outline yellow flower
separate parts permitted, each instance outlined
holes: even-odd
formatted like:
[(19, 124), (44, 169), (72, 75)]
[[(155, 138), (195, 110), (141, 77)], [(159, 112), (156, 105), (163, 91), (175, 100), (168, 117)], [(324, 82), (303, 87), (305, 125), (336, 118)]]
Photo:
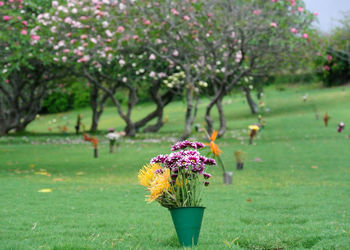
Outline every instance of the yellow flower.
[(159, 174), (157, 174), (155, 178), (152, 182), (150, 186), (150, 193), (148, 201), (151, 202), (152, 202), (164, 193), (164, 191), (168, 191), (170, 188), (170, 184), (169, 180), (170, 176), (170, 170), (168, 169), (163, 169), (163, 173)]
[(250, 130), (254, 130), (258, 131), (260, 129), (259, 126), (255, 125), (251, 125), (248, 127)]
[(144, 166), (143, 167), (139, 172), (138, 176), (139, 182), (140, 184), (146, 187), (150, 187), (151, 183), (155, 177), (155, 171), (162, 168), (161, 167), (159, 164), (148, 164)]
[(45, 189), (41, 189), (37, 192), (45, 193), (52, 192), (52, 189), (51, 188), (47, 188)]

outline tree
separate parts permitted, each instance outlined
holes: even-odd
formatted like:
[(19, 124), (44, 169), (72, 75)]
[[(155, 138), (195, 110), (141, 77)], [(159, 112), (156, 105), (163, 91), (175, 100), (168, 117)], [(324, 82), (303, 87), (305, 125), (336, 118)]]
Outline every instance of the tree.
[[(127, 135), (131, 136), (135, 135), (136, 131), (158, 116), (158, 127), (148, 130), (157, 130), (161, 125), (162, 109), (171, 101), (174, 92), (169, 90), (165, 94), (163, 90), (162, 78), (166, 77), (168, 71), (167, 62), (158, 60), (156, 66), (153, 61), (155, 56), (144, 49), (141, 38), (134, 31), (134, 19), (132, 15), (133, 4), (114, 1), (93, 1), (87, 0), (77, 1), (69, 0), (61, 4), (57, 1), (52, 1), (53, 9), (48, 13), (43, 13), (37, 17), (42, 27), (49, 27), (49, 33), (41, 34), (47, 38), (48, 44), (56, 51), (54, 60), (70, 65), (75, 74), (84, 77), (93, 85), (92, 92), (93, 122), (93, 129), (97, 129), (97, 121), (103, 110), (103, 103), (108, 97), (112, 100), (120, 116), (126, 124), (125, 131)], [(133, 121), (131, 114), (138, 101), (138, 92), (145, 82), (149, 83), (145, 90), (151, 92), (151, 99), (156, 103), (156, 109), (138, 121)], [(118, 90), (126, 94), (127, 98), (126, 108), (115, 95)], [(142, 22), (142, 26), (147, 26), (147, 22)]]
[(39, 3), (41, 8), (45, 8), (48, 6), (42, 1), (29, 1), (23, 4), (21, 0), (10, 1), (1, 1), (0, 10), (0, 112), (0, 135), (6, 134), (11, 130), (22, 131), (33, 120), (40, 109), (43, 99), (47, 94), (52, 81), (60, 77), (58, 71), (59, 65), (53, 66), (48, 59), (49, 55), (45, 53), (45, 49), (40, 48), (40, 37), (32, 34), (32, 29), (35, 25), (35, 16), (38, 10)]
[(220, 121), (219, 136), (223, 135), (226, 130), (226, 122), (223, 112), (222, 103), (223, 97), (236, 86), (241, 85), (247, 94), (248, 99), (250, 90), (244, 85), (249, 81), (244, 81), (248, 77), (262, 77), (267, 76), (269, 72), (279, 67), (285, 58), (285, 54), (292, 52), (294, 47), (303, 46), (309, 43), (309, 37), (311, 33), (310, 26), (313, 20), (313, 15), (305, 10), (302, 2), (298, 0), (298, 5), (293, 1), (267, 1), (254, 0), (244, 1), (239, 0), (235, 1), (226, 1), (217, 3), (212, 11), (213, 13), (213, 21), (207, 25), (211, 25), (213, 32), (213, 40), (203, 37), (200, 39), (206, 39), (205, 45), (207, 50), (211, 51), (210, 60), (211, 58), (210, 68), (212, 72), (211, 79), (213, 95), (209, 103), (206, 108), (205, 117), (209, 131), (213, 131), (213, 120), (211, 117), (211, 111), (215, 104), (219, 110)]

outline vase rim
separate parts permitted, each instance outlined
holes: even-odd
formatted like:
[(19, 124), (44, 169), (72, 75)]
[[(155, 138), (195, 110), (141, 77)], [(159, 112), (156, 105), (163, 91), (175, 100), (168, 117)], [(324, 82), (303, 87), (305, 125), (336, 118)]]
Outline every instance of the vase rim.
[(199, 206), (191, 206), (187, 207), (182, 207), (168, 208), (170, 210), (176, 209), (191, 208), (201, 208), (205, 209), (207, 207)]

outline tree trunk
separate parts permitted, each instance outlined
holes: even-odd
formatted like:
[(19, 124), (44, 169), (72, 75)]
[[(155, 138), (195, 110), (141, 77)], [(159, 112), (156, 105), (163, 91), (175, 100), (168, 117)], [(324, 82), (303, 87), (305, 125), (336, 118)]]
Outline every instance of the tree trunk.
[(243, 90), (245, 94), (248, 104), (251, 110), (252, 115), (253, 114), (257, 114), (258, 112), (258, 107), (256, 103), (254, 101), (251, 95), (250, 89), (248, 87), (244, 87)]
[(90, 129), (91, 132), (96, 132), (98, 128), (98, 124), (101, 113), (98, 112), (98, 88), (96, 84), (94, 84), (90, 94), (90, 103), (92, 111), (92, 121)]
[(163, 111), (164, 107), (160, 108), (162, 109), (157, 109), (157, 114), (158, 118), (156, 124), (147, 126), (143, 131), (146, 132), (158, 132), (159, 130), (163, 125)]
[(219, 137), (223, 136), (226, 131), (226, 120), (225, 118), (222, 104), (223, 98), (221, 98), (216, 102), (217, 110), (218, 108), (219, 118), (220, 125), (219, 129), (218, 134)]
[(193, 88), (192, 88), (188, 90), (186, 94), (187, 104), (185, 119), (185, 127), (184, 132), (180, 138), (181, 140), (185, 140), (186, 139), (190, 136), (192, 127), (196, 114), (196, 110), (198, 105), (194, 99), (194, 92)]

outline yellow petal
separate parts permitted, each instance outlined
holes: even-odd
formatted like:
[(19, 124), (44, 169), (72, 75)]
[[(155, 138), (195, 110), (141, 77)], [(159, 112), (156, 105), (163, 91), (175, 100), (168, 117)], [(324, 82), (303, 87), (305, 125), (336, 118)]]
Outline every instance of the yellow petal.
[(52, 192), (52, 189), (50, 188), (46, 188), (48, 189), (41, 189), (37, 192), (45, 193)]

